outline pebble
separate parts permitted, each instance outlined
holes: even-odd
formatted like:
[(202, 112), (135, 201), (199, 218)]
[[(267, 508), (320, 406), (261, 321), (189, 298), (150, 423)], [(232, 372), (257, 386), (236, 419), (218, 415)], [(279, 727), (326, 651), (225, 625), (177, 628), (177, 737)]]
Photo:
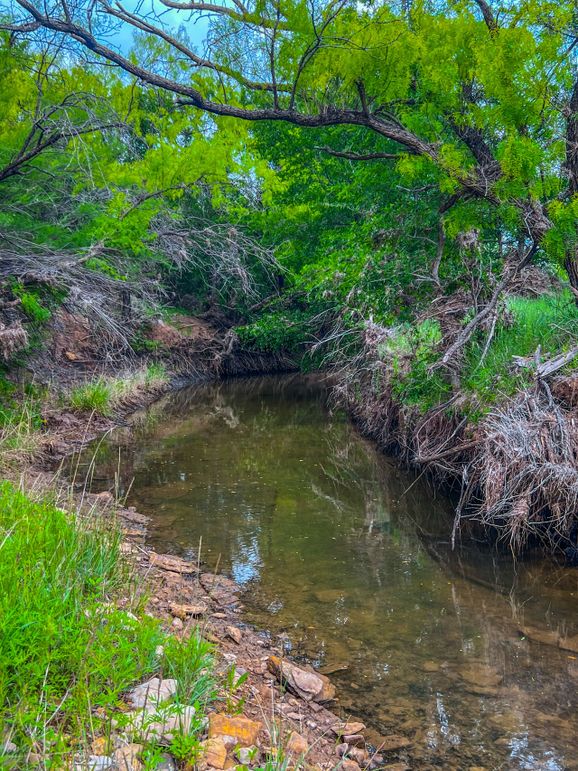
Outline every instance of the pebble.
[(8, 740), (7, 739), (2, 746), (2, 754), (7, 754), (17, 752), (18, 749), (16, 745), (12, 742)]
[(172, 628), (176, 630), (182, 630), (184, 625), (182, 620), (178, 617), (174, 617), (172, 621)]

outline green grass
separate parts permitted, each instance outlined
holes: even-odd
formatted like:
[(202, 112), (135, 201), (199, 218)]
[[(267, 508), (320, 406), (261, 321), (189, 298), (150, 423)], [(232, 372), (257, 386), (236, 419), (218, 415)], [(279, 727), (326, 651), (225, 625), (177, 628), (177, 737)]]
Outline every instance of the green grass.
[(72, 409), (85, 412), (93, 412), (107, 417), (125, 400), (136, 395), (140, 390), (156, 388), (167, 382), (167, 374), (163, 365), (159, 363), (151, 363), (145, 367), (125, 377), (102, 377), (76, 387), (69, 393), (68, 402)]
[(110, 382), (102, 377), (96, 380), (76, 387), (70, 392), (69, 402), (72, 409), (80, 411), (94, 412), (107, 417), (111, 414), (113, 406), (113, 390)]
[(530, 370), (515, 365), (513, 356), (532, 357), (539, 345), (543, 358), (563, 352), (576, 344), (578, 325), (578, 308), (569, 292), (555, 295), (550, 294), (535, 298), (511, 297), (507, 302), (508, 321), (498, 324), (490, 349), (484, 361), (480, 363), (486, 336), (480, 335), (468, 348), (462, 384), (464, 391), (475, 399), (484, 409), (501, 398), (512, 395), (529, 382), (532, 374)]
[[(47, 759), (45, 768), (61, 768), (74, 751), (88, 747), (93, 736), (107, 734), (125, 691), (144, 678), (158, 672), (179, 677), (182, 689), (180, 703), (196, 703), (201, 716), (205, 704), (215, 696), (211, 646), (196, 633), (183, 643), (163, 633), (159, 622), (143, 613), (141, 605), (131, 603), (119, 610), (114, 600), (121, 596), (130, 601), (131, 577), (120, 558), (120, 534), (96, 516), (83, 517), (65, 512), (50, 500), (34, 501), (7, 482), (0, 484), (0, 736), (8, 737), (21, 752), (13, 767), (17, 769), (28, 751), (41, 752)], [(181, 751), (194, 751), (195, 737), (177, 737)], [(1, 768), (9, 758), (0, 758)], [(165, 647), (160, 655), (158, 645)]]

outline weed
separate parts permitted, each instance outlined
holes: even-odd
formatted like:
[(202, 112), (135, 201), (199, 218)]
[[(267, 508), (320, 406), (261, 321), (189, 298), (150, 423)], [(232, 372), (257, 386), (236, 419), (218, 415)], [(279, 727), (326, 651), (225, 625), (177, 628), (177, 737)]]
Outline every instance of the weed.
[(103, 378), (84, 384), (73, 389), (70, 394), (69, 400), (71, 408), (76, 410), (93, 412), (105, 416), (109, 416), (112, 411), (113, 392), (110, 382)]

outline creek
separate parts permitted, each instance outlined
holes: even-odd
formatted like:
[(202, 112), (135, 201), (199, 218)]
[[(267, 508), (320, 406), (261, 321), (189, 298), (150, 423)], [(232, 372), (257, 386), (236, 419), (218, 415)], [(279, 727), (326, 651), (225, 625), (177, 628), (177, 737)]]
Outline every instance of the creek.
[(424, 479), (405, 471), (359, 435), (343, 413), (331, 408), (326, 387), (316, 378), (291, 375), (241, 379), (185, 388), (172, 394), (133, 420), (130, 430), (120, 429), (92, 446), (80, 464), (92, 463), (91, 487), (95, 492), (116, 485), (128, 502), (150, 518), (148, 543), (157, 550), (195, 559), (200, 548), (203, 562), (230, 575), (245, 588), (243, 620), (267, 631), (298, 661), (307, 661), (330, 675), (338, 690), (339, 710), (362, 719), (378, 734), (401, 734), (414, 740), (407, 756), (412, 769), (576, 769), (578, 653), (536, 640), (570, 637), (578, 633), (578, 571), (536, 559), (515, 563), (510, 555), (471, 544), (452, 551), (449, 540), (454, 511), (454, 502), (435, 492)]

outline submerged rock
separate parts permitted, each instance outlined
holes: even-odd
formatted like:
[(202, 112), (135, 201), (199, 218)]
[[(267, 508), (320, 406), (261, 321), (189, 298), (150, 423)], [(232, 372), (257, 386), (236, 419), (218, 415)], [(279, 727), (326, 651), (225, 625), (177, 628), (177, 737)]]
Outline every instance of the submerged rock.
[(458, 671), (460, 677), (467, 682), (477, 687), (486, 688), (493, 688), (502, 682), (503, 676), (499, 674), (496, 668), (490, 665), (481, 663), (472, 663), (462, 666)]

